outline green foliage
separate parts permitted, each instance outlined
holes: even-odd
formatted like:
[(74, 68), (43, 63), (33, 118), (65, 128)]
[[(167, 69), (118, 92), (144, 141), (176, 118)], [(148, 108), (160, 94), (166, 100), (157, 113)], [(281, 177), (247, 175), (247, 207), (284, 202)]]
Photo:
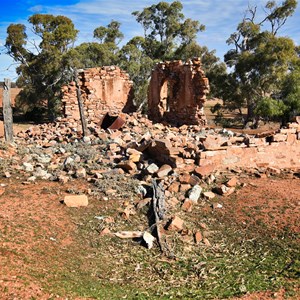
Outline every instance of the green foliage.
[(197, 21), (189, 19), (184, 19), (184, 16), (182, 12), (183, 7), (180, 1), (175, 1), (171, 3), (162, 2), (143, 9), (143, 11), (136, 11), (132, 13), (136, 18), (137, 22), (143, 26), (145, 43), (144, 44), (144, 50), (151, 59), (157, 59), (161, 60), (172, 59), (175, 51), (179, 46), (175, 45), (177, 40), (180, 45), (188, 45), (195, 41), (198, 32), (203, 31), (205, 27)]
[(257, 105), (255, 111), (256, 114), (263, 117), (264, 118), (270, 118), (279, 117), (283, 115), (285, 110), (285, 106), (283, 102), (279, 100), (275, 100), (275, 99), (269, 97), (265, 97), (260, 100)]
[(101, 44), (99, 43), (94, 42), (90, 43), (83, 43), (71, 50), (69, 54), (69, 59), (73, 61), (78, 68), (89, 68), (102, 66), (107, 65), (114, 65), (117, 61), (117, 57), (115, 53), (117, 49), (116, 45), (113, 43), (105, 43)]
[(282, 93), (282, 100), (285, 106), (284, 117), (283, 121), (285, 122), (289, 121), (292, 117), (300, 114), (300, 67), (298, 66), (287, 76), (283, 84)]
[[(289, 37), (277, 37), (278, 31), (285, 23), (295, 10), (297, 5), (297, 1), (291, 0), (286, 0), (278, 7), (275, 1), (268, 1), (265, 7), (267, 14), (263, 20), (257, 22), (257, 7), (250, 8), (242, 21), (237, 28), (237, 32), (233, 33), (227, 41), (228, 44), (233, 46), (234, 48), (227, 52), (224, 58), (226, 63), (233, 71), (224, 79), (220, 89), (223, 93), (223, 98), (228, 106), (235, 106), (240, 108), (246, 105), (248, 112), (247, 121), (253, 120), (259, 117), (269, 118), (283, 116), (285, 106), (278, 95), (281, 95), (282, 82), (293, 67), (298, 63), (299, 59), (294, 42)], [(262, 31), (268, 24), (270, 29)]]
[(14, 60), (20, 64), (16, 71), (20, 75), (18, 79), (18, 85), (23, 88), (19, 96), (18, 103), (26, 104), (25, 110), (31, 111), (35, 108), (40, 108), (45, 107), (45, 101), (48, 106), (48, 118), (53, 119), (59, 112), (59, 101), (60, 85), (68, 81), (69, 75), (68, 71), (70, 66), (66, 64), (65, 56), (67, 55), (69, 48), (75, 40), (78, 31), (75, 29), (71, 20), (63, 16), (56, 16), (44, 14), (37, 14), (30, 17), (28, 21), (32, 24), (32, 30), (35, 35), (39, 37), (40, 41), (39, 46), (34, 43), (35, 51), (31, 50), (26, 32), (26, 27), (21, 24), (11, 24), (7, 29), (7, 37), (5, 45), (8, 53)]
[(124, 69), (129, 73), (131, 80), (133, 80), (134, 96), (134, 101), (136, 106), (140, 110), (146, 111), (147, 97), (148, 84), (150, 76), (155, 60), (153, 60), (148, 56), (147, 56), (143, 50), (144, 45), (145, 41), (143, 37), (136, 37), (131, 39), (127, 44), (123, 46), (119, 53), (119, 63), (120, 67)]
[(109, 44), (107, 43), (115, 44), (117, 45), (122, 40), (124, 36), (122, 32), (120, 30), (120, 25), (122, 24), (116, 21), (112, 20), (110, 24), (107, 25), (107, 27), (100, 26), (94, 30), (94, 37), (100, 40), (101, 43)]
[(217, 75), (226, 71), (225, 64), (220, 63), (214, 51), (209, 51), (207, 47), (199, 45), (196, 40), (198, 33), (206, 29), (199, 21), (186, 18), (182, 12), (183, 7), (180, 1), (175, 1), (171, 3), (161, 2), (145, 8), (141, 11), (136, 11), (132, 13), (136, 18), (137, 22), (141, 24), (144, 30), (144, 36), (134, 38), (120, 50), (120, 65), (127, 70), (134, 82), (135, 96), (135, 103), (145, 108), (147, 96), (147, 89), (152, 67), (156, 62), (167, 60), (180, 59), (185, 61), (194, 57), (201, 57), (203, 64), (203, 68), (211, 82), (212, 91), (215, 91), (215, 82), (218, 80)]

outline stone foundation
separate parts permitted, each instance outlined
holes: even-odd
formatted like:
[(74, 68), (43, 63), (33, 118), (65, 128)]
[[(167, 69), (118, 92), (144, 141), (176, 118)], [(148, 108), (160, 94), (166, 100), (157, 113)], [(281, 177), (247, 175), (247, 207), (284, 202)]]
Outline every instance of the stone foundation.
[(173, 125), (179, 126), (184, 124), (191, 125), (206, 125), (206, 120), (203, 107), (206, 99), (206, 95), (209, 90), (209, 83), (201, 67), (201, 63), (199, 58), (196, 58), (186, 63), (179, 61), (166, 62), (157, 64), (155, 68), (152, 72), (148, 93), (148, 117), (155, 122), (159, 122), (166, 121)]
[(199, 165), (204, 169), (209, 169), (211, 173), (212, 171), (222, 170), (240, 168), (240, 169), (259, 168), (300, 169), (300, 124), (296, 123), (290, 123), (289, 128), (281, 129), (277, 132), (269, 134), (265, 133), (265, 136), (261, 136), (246, 138), (244, 138), (243, 142), (238, 143), (236, 137), (229, 138), (227, 142), (228, 146), (220, 146), (223, 144), (219, 144), (219, 147), (209, 147), (200, 153)]

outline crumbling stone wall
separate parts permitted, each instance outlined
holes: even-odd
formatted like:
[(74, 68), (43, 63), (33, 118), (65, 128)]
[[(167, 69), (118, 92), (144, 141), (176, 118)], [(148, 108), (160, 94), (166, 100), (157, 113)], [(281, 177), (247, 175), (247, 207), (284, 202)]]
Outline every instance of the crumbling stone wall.
[(291, 169), (300, 167), (300, 123), (289, 123), (287, 128), (283, 128), (275, 132), (267, 132), (254, 136), (236, 136), (229, 138), (225, 141), (219, 136), (217, 137), (210, 136), (203, 142), (205, 150), (200, 153), (200, 165), (204, 170), (211, 171), (240, 168), (246, 169), (253, 168), (286, 168)]
[[(162, 138), (152, 140), (146, 149), (148, 156), (162, 165), (167, 164), (171, 166), (177, 174), (184, 173), (196, 174), (202, 178), (219, 171), (234, 170), (237, 172), (251, 169), (260, 172), (260, 170), (268, 170), (268, 172), (277, 172), (281, 169), (300, 169), (300, 116), (298, 121), (293, 123), (289, 123), (287, 128), (282, 128), (278, 130), (265, 132), (255, 135), (250, 135), (232, 132), (225, 129), (217, 130), (209, 130), (201, 129), (200, 126), (188, 126), (184, 125), (175, 131), (172, 127)], [(161, 123), (160, 131), (164, 127)]]
[[(128, 112), (133, 110), (132, 97), (132, 82), (129, 78), (129, 75), (118, 67), (114, 66), (107, 66), (103, 67), (86, 69), (78, 74), (79, 84), (84, 108), (85, 116), (88, 122), (98, 123), (106, 113), (117, 115), (122, 112)], [(62, 101), (64, 105), (63, 109), (64, 121), (77, 122), (80, 120), (80, 116), (77, 97), (76, 86), (76, 82), (70, 82), (69, 86), (64, 86), (62, 90), (63, 94)]]
[(206, 95), (209, 91), (209, 83), (202, 70), (200, 58), (195, 58), (189, 62), (183, 63), (181, 60), (161, 63), (157, 64), (152, 73), (148, 93), (148, 117), (155, 122), (159, 122), (166, 121), (174, 125), (180, 125), (184, 124), (191, 125), (206, 125), (206, 120), (204, 112), (204, 103), (206, 99)]

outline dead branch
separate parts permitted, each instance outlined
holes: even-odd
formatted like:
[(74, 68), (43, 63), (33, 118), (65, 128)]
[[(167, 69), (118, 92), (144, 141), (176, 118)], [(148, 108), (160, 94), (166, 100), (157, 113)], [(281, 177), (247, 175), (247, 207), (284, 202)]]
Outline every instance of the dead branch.
[(155, 224), (157, 239), (161, 252), (164, 252), (161, 239), (161, 235), (159, 226), (160, 222), (160, 221), (164, 219), (165, 209), (165, 205), (164, 192), (162, 183), (157, 184), (156, 179), (152, 181), (153, 188), (153, 192), (152, 205), (155, 218)]

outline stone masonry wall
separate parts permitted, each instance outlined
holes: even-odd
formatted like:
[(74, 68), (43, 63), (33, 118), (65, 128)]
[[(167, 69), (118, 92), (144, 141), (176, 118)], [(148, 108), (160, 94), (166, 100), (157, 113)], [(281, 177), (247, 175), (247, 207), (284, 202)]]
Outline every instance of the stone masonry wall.
[(202, 169), (210, 172), (218, 170), (241, 168), (241, 169), (258, 168), (288, 168), (286, 169), (300, 168), (300, 123), (290, 123), (288, 128), (280, 129), (279, 131), (266, 133), (252, 137), (239, 137), (235, 136), (222, 141), (221, 136), (209, 136), (203, 143), (205, 149), (200, 154), (200, 159), (199, 164)]
[(181, 125), (185, 124), (190, 125), (200, 125), (204, 126), (206, 123), (203, 106), (206, 99), (206, 95), (209, 90), (209, 83), (202, 70), (200, 58), (195, 58), (188, 62), (184, 63), (180, 60), (178, 61), (166, 62), (157, 64), (152, 73), (148, 93), (148, 117), (155, 122), (159, 122), (166, 121), (174, 125)]
[[(106, 113), (117, 115), (122, 112), (128, 112), (133, 109), (132, 100), (132, 82), (129, 78), (129, 75), (117, 67), (113, 66), (94, 68), (87, 69), (79, 73), (79, 84), (86, 118), (88, 122), (98, 123)], [(62, 90), (63, 94), (62, 101), (64, 105), (63, 109), (64, 121), (72, 122), (78, 122), (80, 119), (75, 82), (71, 82), (68, 86), (64, 86)]]
[[(249, 135), (242, 133), (236, 133), (223, 129), (203, 129), (199, 126), (190, 126), (184, 125), (178, 128), (172, 127), (178, 131), (169, 131), (162, 137), (154, 138), (146, 149), (148, 155), (161, 165), (166, 164), (170, 165), (177, 174), (186, 173), (194, 174), (202, 178), (219, 171), (233, 170), (240, 173), (244, 170), (252, 170), (256, 172), (264, 172), (277, 173), (282, 169), (300, 169), (300, 117), (298, 122), (290, 123), (287, 128), (266, 132), (256, 135)], [(161, 129), (163, 124), (157, 124)]]

